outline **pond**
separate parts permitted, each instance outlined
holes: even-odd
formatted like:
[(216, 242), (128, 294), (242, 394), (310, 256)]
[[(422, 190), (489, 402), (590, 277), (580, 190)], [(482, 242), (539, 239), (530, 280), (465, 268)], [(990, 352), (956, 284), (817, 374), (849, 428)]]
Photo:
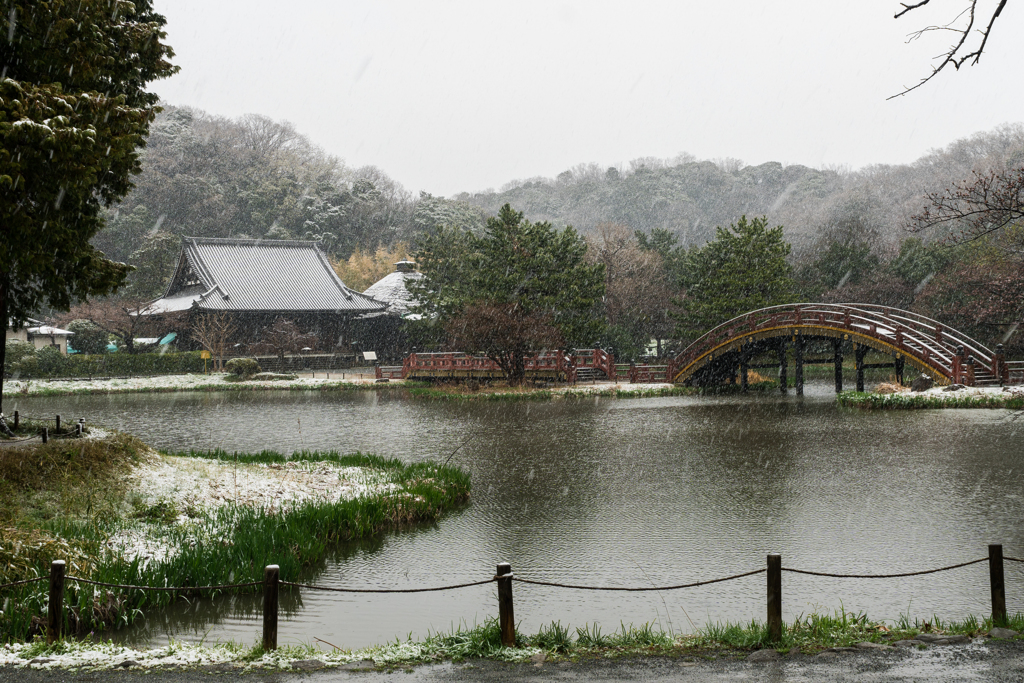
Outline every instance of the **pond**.
[[(219, 448), (238, 451), (317, 449), (372, 452), (409, 460), (449, 458), (473, 474), (472, 503), (435, 524), (340, 548), (313, 581), (325, 586), (408, 589), (489, 579), (498, 562), (509, 561), (518, 577), (538, 580), (608, 586), (663, 586), (715, 578), (764, 567), (767, 552), (781, 552), (784, 566), (837, 573), (887, 573), (927, 569), (984, 557), (989, 543), (1003, 543), (1006, 555), (1024, 556), (1024, 419), (1003, 410), (947, 410), (864, 412), (837, 407), (829, 383), (811, 383), (804, 397), (764, 394), (536, 402), (443, 402), (409, 399), (400, 392), (250, 392), (11, 398), (5, 408), (31, 415), (60, 414), (130, 431), (160, 449)], [(282, 596), (281, 643), (311, 643), (316, 637), (348, 649), (484, 621), (498, 613), (493, 584), (451, 592), (404, 595), (367, 595), (312, 592)], [(554, 620), (574, 626), (599, 622), (606, 634), (622, 623), (654, 622), (677, 632), (690, 632), (710, 621), (765, 619), (765, 576), (676, 591), (616, 594), (514, 584), (516, 619), (527, 633)], [(878, 619), (982, 616), (990, 610), (987, 564), (919, 577), (879, 580), (822, 578), (783, 573), (784, 618), (842, 608)], [(256, 641), (261, 631), (258, 598), (228, 596), (155, 613), (121, 636), (136, 643), (157, 645), (169, 639)], [(1019, 564), (1007, 563), (1008, 610), (1024, 611), (1024, 575)]]

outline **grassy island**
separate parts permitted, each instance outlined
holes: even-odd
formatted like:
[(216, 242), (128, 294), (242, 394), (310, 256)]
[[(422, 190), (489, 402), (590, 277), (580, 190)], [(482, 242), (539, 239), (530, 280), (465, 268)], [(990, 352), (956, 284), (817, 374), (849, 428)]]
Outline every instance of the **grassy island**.
[[(282, 577), (294, 580), (311, 572), (337, 544), (420, 522), (430, 521), (469, 500), (470, 476), (457, 468), (427, 463), (408, 464), (372, 455), (302, 452), (287, 458), (280, 453), (232, 454), (221, 451), (159, 454), (131, 435), (94, 432), (86, 438), (52, 438), (48, 444), (3, 443), (0, 452), (0, 584), (48, 575), (51, 560), (65, 559), (68, 575), (107, 583), (152, 586), (200, 586), (261, 581), (266, 564), (280, 565)], [(167, 593), (109, 590), (69, 581), (66, 585), (66, 633), (83, 634), (129, 623), (143, 611), (198, 592)], [(0, 598), (0, 642), (19, 643), (41, 632), (41, 617), (46, 616), (46, 581), (6, 590)]]

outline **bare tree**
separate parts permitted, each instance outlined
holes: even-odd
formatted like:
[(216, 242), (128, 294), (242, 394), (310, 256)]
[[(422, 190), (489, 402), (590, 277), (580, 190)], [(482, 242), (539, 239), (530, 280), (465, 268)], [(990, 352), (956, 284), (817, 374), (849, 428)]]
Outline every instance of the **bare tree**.
[[(938, 57), (938, 64), (932, 67), (932, 72), (915, 85), (907, 88), (888, 99), (904, 95), (928, 82), (944, 69), (951, 64), (957, 71), (964, 63), (977, 64), (986, 47), (992, 29), (1006, 4), (1006, 0), (996, 0), (997, 4), (988, 17), (987, 23), (974, 34), (976, 25), (981, 25), (985, 15), (979, 17), (979, 0), (965, 0), (961, 10), (951, 22), (945, 24), (929, 25), (910, 34), (909, 40), (915, 40), (930, 32), (951, 32), (955, 37), (954, 41), (947, 51)], [(912, 3), (900, 3), (902, 9), (895, 14), (896, 19), (929, 4), (930, 0), (920, 0)]]
[(525, 358), (547, 348), (558, 348), (563, 342), (563, 337), (555, 325), (551, 314), (526, 310), (516, 303), (502, 304), (478, 303), (467, 307), (463, 312), (450, 320), (446, 327), (451, 346), (471, 352), (481, 352), (497, 364), (503, 371), (510, 386), (520, 386), (525, 378)]
[[(983, 173), (975, 172), (973, 179), (962, 181), (940, 193), (929, 193), (926, 197), (929, 203), (920, 213), (912, 216), (908, 228), (912, 231), (922, 231), (930, 228), (945, 227), (950, 231), (948, 241), (955, 243), (964, 243), (1006, 232), (1006, 228), (1024, 223), (1024, 167)], [(1024, 246), (1024, 238), (1015, 232), (1010, 241), (1016, 250)]]
[(261, 339), (251, 347), (254, 353), (271, 353), (278, 356), (282, 370), (284, 367), (284, 355), (289, 352), (293, 353), (299, 351), (316, 340), (316, 335), (312, 333), (302, 333), (294, 321), (279, 316), (273, 326), (262, 330)]
[(606, 289), (603, 301), (608, 324), (629, 330), (641, 352), (652, 336), (659, 341), (670, 336), (673, 325), (668, 316), (668, 311), (673, 307), (672, 298), (675, 293), (659, 254), (654, 251), (641, 248), (633, 231), (621, 224), (603, 223), (597, 226), (596, 233), (587, 237), (588, 248), (587, 260), (604, 265)]
[(56, 319), (57, 324), (65, 325), (75, 320), (87, 320), (119, 340), (119, 345), (126, 353), (136, 353), (135, 338), (141, 335), (149, 326), (149, 319), (141, 314), (148, 304), (143, 299), (126, 298), (124, 299), (99, 299), (87, 301), (77, 305)]
[(232, 316), (227, 313), (199, 313), (191, 328), (192, 337), (207, 350), (212, 354), (215, 369), (223, 369), (224, 361), (229, 341), (237, 328)]

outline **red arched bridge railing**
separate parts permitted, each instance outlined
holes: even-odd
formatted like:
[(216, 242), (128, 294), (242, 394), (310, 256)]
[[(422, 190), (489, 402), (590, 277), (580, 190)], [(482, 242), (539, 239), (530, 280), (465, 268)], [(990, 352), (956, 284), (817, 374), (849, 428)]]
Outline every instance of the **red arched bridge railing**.
[[(411, 354), (404, 359), (402, 366), (377, 366), (376, 373), (378, 379), (419, 379), (434, 380), (497, 379), (505, 375), (496, 362), (487, 357), (457, 352), (422, 352)], [(546, 352), (524, 358), (524, 362), (527, 378), (574, 382), (579, 378), (590, 377), (600, 374), (609, 379), (615, 379), (616, 369), (613, 356), (602, 349), (577, 349), (570, 353), (560, 350)]]
[(738, 350), (750, 342), (774, 338), (828, 338), (850, 342), (870, 348), (912, 365), (931, 376), (937, 384), (960, 383), (970, 385), (986, 382), (1003, 384), (1024, 381), (1024, 362), (1007, 362), (1003, 356), (1001, 345), (994, 351), (969, 336), (930, 318), (905, 310), (868, 304), (829, 304), (802, 303), (775, 306), (748, 312), (716, 327), (692, 343), (670, 363), (665, 378), (677, 383), (687, 382), (702, 369), (726, 353)]

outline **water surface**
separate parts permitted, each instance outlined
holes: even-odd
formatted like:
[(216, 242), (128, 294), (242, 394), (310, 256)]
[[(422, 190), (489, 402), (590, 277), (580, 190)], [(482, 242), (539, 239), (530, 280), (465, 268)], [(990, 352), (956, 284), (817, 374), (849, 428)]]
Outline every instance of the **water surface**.
[[(317, 449), (373, 452), (409, 460), (448, 458), (473, 474), (473, 503), (433, 524), (340, 548), (315, 580), (324, 585), (354, 587), (423, 587), (488, 579), (499, 561), (508, 561), (521, 578), (611, 586), (662, 586), (712, 578), (760, 568), (769, 552), (781, 552), (784, 566), (847, 573), (897, 572), (935, 567), (985, 556), (988, 543), (1003, 543), (1007, 555), (1024, 556), (1024, 464), (1021, 459), (1024, 422), (1003, 410), (948, 410), (869, 412), (837, 408), (829, 384), (810, 384), (805, 398), (776, 394), (506, 403), (409, 400), (399, 392), (242, 392), (190, 394), (134, 394), (10, 399), (10, 407), (31, 415), (61, 414), (126, 430), (163, 449), (220, 448), (239, 451)], [(385, 596), (304, 592), (283, 599), (280, 642), (311, 642), (316, 637), (347, 648), (479, 622), (497, 614), (493, 584), (454, 592)], [(712, 586), (655, 593), (599, 593), (515, 585), (516, 618), (525, 632), (554, 620), (575, 625), (598, 621), (608, 633), (621, 622), (653, 622), (687, 633), (709, 621), (764, 619), (765, 577), (760, 575)], [(784, 618), (841, 607), (877, 618), (983, 615), (989, 610), (987, 564), (939, 574), (897, 580), (842, 580), (783, 574)], [(227, 597), (152, 614), (127, 636), (154, 645), (173, 638), (255, 642), (260, 632), (257, 598)], [(1007, 563), (1007, 598), (1010, 611), (1024, 610), (1024, 571)]]

